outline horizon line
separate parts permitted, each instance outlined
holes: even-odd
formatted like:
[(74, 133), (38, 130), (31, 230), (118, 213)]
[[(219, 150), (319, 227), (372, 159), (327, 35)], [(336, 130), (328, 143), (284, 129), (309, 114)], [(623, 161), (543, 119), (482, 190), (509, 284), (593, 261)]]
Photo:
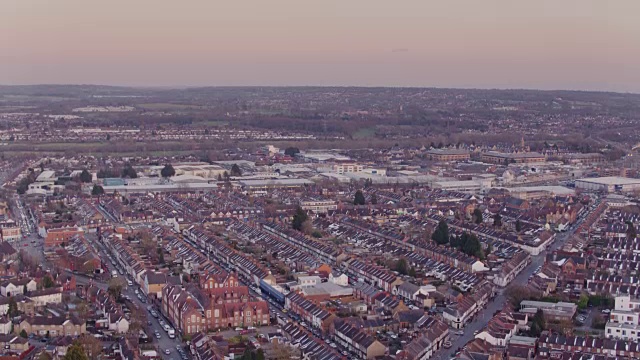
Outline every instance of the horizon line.
[(205, 88), (339, 88), (386, 89), (419, 89), (452, 90), (519, 91), (558, 92), (610, 93), (634, 95), (640, 95), (640, 91), (601, 90), (570, 88), (559, 88), (551, 89), (531, 88), (523, 87), (519, 88), (499, 87), (465, 87), (467, 86), (455, 87), (421, 86), (387, 85), (254, 85), (152, 85), (119, 85), (107, 84), (85, 83), (60, 83), (6, 84), (0, 83), (0, 87), (26, 87), (49, 86), (69, 86), (67, 87), (77, 86), (114, 87), (118, 88), (179, 90)]

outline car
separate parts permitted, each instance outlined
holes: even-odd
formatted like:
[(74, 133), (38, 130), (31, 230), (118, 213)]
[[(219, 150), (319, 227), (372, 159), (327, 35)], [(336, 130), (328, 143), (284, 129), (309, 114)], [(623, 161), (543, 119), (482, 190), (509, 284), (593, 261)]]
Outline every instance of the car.
[(158, 331), (157, 333), (156, 331), (155, 336), (157, 339), (161, 339), (161, 335)]
[(27, 247), (29, 245), (26, 243), (22, 246)]
[(166, 355), (170, 355), (171, 353), (170, 349), (165, 349), (164, 352)]
[(179, 345), (177, 345), (175, 346), (177, 351), (180, 351), (181, 350), (181, 346)]
[(149, 320), (148, 319), (147, 324), (148, 326), (152, 326), (152, 322)]
[(331, 346), (329, 347), (335, 348), (338, 346), (334, 343), (332, 342), (328, 344)]
[(448, 341), (444, 343), (444, 348), (447, 349), (451, 348), (452, 347), (452, 343), (449, 341)]
[(603, 309), (601, 312), (604, 314), (608, 314), (612, 311), (609, 309)]

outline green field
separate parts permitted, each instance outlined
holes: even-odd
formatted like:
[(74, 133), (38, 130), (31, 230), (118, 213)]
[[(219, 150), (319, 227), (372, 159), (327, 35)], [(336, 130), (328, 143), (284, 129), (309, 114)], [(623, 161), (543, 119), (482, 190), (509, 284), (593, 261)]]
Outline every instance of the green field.
[(370, 127), (368, 128), (362, 128), (353, 134), (353, 138), (356, 139), (370, 138), (375, 136), (376, 131), (375, 127)]

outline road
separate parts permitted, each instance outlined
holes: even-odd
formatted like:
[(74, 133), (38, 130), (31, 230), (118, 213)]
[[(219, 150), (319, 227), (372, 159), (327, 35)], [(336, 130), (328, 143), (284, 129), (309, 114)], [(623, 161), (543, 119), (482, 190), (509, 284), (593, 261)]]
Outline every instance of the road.
[[(141, 289), (134, 281), (132, 286), (128, 286), (122, 291), (122, 295), (128, 297), (132, 303), (136, 305), (140, 311), (144, 313), (145, 321), (145, 330), (148, 336), (152, 339), (152, 343), (162, 355), (160, 355), (166, 360), (182, 358), (177, 351), (176, 346), (183, 346), (178, 332), (176, 330), (176, 338), (170, 339), (167, 333), (161, 326), (159, 322), (162, 319), (166, 324), (172, 324), (162, 315), (160, 310), (145, 300), (144, 304), (137, 296), (136, 291), (142, 293)], [(109, 256), (103, 244), (97, 240), (95, 236), (88, 235), (87, 238), (98, 251), (100, 256), (104, 260), (109, 272), (118, 269), (108, 261)], [(77, 283), (88, 283), (90, 278), (81, 275), (77, 275)], [(93, 280), (94, 284), (104, 289), (108, 288), (106, 283)], [(158, 314), (158, 318), (154, 318), (148, 310), (149, 305)], [(154, 335), (155, 331), (161, 335), (159, 339)], [(170, 354), (164, 354), (165, 349), (169, 349)], [(136, 311), (134, 308), (130, 310)]]
[[(437, 360), (451, 359), (457, 351), (462, 348), (475, 337), (474, 333), (483, 329), (495, 313), (503, 309), (507, 301), (502, 288), (491, 302), (489, 302), (486, 308), (478, 313), (473, 321), (467, 324), (464, 329), (464, 333), (462, 336), (452, 335), (451, 338), (452, 347), (449, 349), (445, 349), (434, 358)], [(587, 216), (581, 219), (567, 232), (557, 234), (556, 239), (547, 250), (536, 256), (532, 256), (530, 264), (524, 268), (516, 278), (510, 284), (526, 285), (529, 279), (535, 272), (538, 267), (544, 264), (546, 255), (548, 251), (552, 252), (559, 249), (565, 243), (567, 239), (573, 235), (575, 231)]]

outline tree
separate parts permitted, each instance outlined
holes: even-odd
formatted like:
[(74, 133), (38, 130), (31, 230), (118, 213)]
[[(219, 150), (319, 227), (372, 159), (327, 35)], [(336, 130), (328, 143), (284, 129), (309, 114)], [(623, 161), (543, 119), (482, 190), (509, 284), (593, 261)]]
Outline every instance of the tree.
[(396, 271), (402, 275), (407, 275), (408, 271), (408, 266), (407, 262), (404, 258), (400, 258), (396, 263), (395, 268)]
[(126, 178), (137, 178), (137, 173), (135, 169), (130, 165), (132, 164), (127, 163), (124, 167), (122, 171), (121, 177)]
[(161, 247), (159, 247), (157, 248), (158, 260), (160, 264), (165, 264), (164, 253)]
[(437, 244), (442, 245), (449, 243), (450, 239), (449, 238), (449, 232), (447, 222), (441, 219), (436, 228), (436, 229), (432, 235), (432, 240), (436, 242)]
[(484, 259), (484, 254), (482, 250), (481, 244), (475, 235), (472, 234), (467, 236), (462, 246), (461, 251), (466, 254), (472, 256), (482, 259)]
[(46, 274), (42, 279), (42, 286), (44, 289), (51, 288), (55, 286), (55, 283), (49, 274)]
[(242, 172), (240, 168), (237, 164), (233, 164), (230, 172), (231, 176), (237, 177), (242, 176)]
[(475, 208), (473, 212), (473, 218), (475, 223), (477, 224), (481, 224), (483, 221), (483, 216), (482, 212), (479, 208)]
[(533, 317), (529, 335), (535, 337), (539, 337), (542, 331), (544, 331), (547, 327), (547, 326), (544, 314), (542, 310), (543, 309), (538, 309), (536, 313)]
[(375, 193), (371, 195), (371, 204), (376, 205), (377, 203), (377, 197)]
[(102, 352), (102, 346), (101, 341), (93, 336), (85, 334), (78, 338), (77, 342), (82, 348), (84, 352), (89, 360), (96, 360), (100, 359)]
[(415, 278), (417, 275), (416, 271), (414, 267), (411, 267), (409, 270), (408, 275)]
[(78, 343), (74, 343), (73, 345), (69, 347), (66, 353), (66, 354), (63, 358), (63, 360), (89, 360), (84, 350), (80, 344)]
[(586, 309), (588, 305), (589, 301), (589, 297), (585, 294), (582, 294), (577, 304), (579, 309)]
[(520, 232), (522, 230), (522, 226), (520, 221), (521, 220), (517, 219), (515, 224), (515, 228), (517, 232)]
[(14, 297), (13, 296), (9, 298), (9, 300), (7, 314), (10, 317), (8, 318), (12, 318), (18, 315), (18, 308), (17, 303)]
[(354, 197), (354, 205), (365, 205), (366, 200), (365, 199), (364, 195), (361, 190), (357, 190)]
[(25, 329), (22, 329), (20, 333), (20, 336), (24, 338), (28, 338), (28, 335)]
[(97, 184), (94, 184), (91, 194), (94, 196), (99, 196), (104, 194), (104, 188), (101, 186)]
[(114, 300), (116, 301), (120, 298), (122, 291), (124, 287), (124, 280), (122, 280), (122, 278), (117, 277), (109, 280), (108, 284), (108, 288), (107, 290)]
[(303, 224), (307, 221), (308, 217), (306, 213), (302, 208), (298, 206), (294, 215), (292, 222), (292, 228), (296, 230), (301, 231), (303, 228)]
[(165, 178), (171, 177), (175, 175), (175, 170), (171, 164), (166, 164), (161, 171), (161, 175), (164, 179)]
[(637, 235), (635, 227), (633, 223), (634, 222), (628, 221), (625, 223), (627, 224), (627, 228), (626, 232), (627, 238), (631, 239), (635, 239)]
[(494, 216), (493, 221), (493, 225), (494, 227), (498, 227), (502, 226), (502, 222), (501, 215), (498, 213), (497, 212)]
[(296, 155), (296, 154), (300, 153), (300, 150), (298, 148), (294, 147), (289, 147), (285, 149), (284, 154), (289, 156), (291, 157), (295, 157)]
[(260, 349), (257, 350), (255, 356), (255, 360), (265, 360), (264, 350), (260, 348)]
[(86, 321), (88, 318), (90, 310), (88, 304), (84, 301), (83, 301), (78, 304), (76, 308), (78, 313), (79, 318), (83, 321)]
[(93, 179), (91, 174), (85, 169), (83, 169), (79, 177), (81, 182), (86, 183), (91, 183)]
[(522, 301), (531, 298), (531, 292), (526, 286), (513, 284), (509, 286), (505, 291), (505, 295), (506, 297), (514, 308), (519, 308)]

